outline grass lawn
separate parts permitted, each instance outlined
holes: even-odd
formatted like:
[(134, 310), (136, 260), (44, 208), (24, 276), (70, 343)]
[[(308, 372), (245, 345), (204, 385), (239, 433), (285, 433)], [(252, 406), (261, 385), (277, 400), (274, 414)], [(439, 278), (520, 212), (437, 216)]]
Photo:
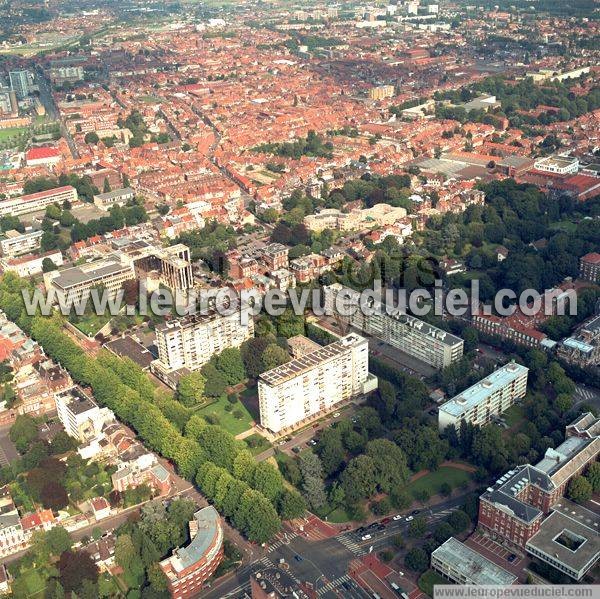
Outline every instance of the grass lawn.
[(161, 99), (157, 97), (149, 95), (143, 95), (138, 97), (138, 100), (149, 104), (155, 104), (162, 103)]
[(430, 569), (421, 575), (418, 581), (418, 587), (425, 593), (431, 597), (433, 597), (433, 593), (434, 585), (448, 585), (452, 583), (444, 578), (434, 570)]
[(32, 569), (25, 572), (21, 575), (23, 579), (28, 598), (37, 597), (43, 597), (43, 592), (46, 587), (46, 582), (42, 573), (37, 570)]
[(443, 483), (448, 483), (453, 489), (468, 481), (472, 478), (468, 472), (448, 466), (442, 466), (437, 471), (431, 472), (408, 485), (408, 491), (413, 494), (426, 490), (432, 496), (438, 494)]
[[(238, 400), (235, 404), (231, 404), (225, 396), (203, 408), (198, 409), (197, 412), (200, 416), (215, 416), (218, 420), (218, 424), (227, 430), (233, 435), (237, 435), (251, 428), (252, 417), (244, 405)], [(241, 412), (241, 417), (237, 418), (232, 414), (235, 412)], [(232, 410), (229, 412), (225, 410), (226, 406), (232, 406)]]
[(550, 229), (567, 232), (568, 233), (572, 233), (576, 231), (577, 225), (570, 221), (567, 220), (563, 221), (559, 221), (551, 224)]
[(29, 130), (25, 127), (13, 127), (15, 128), (0, 129), (0, 141), (6, 140), (26, 132)]
[(509, 427), (513, 427), (521, 422), (525, 419), (525, 415), (524, 410), (521, 406), (513, 405), (507, 411), (506, 410), (502, 416), (506, 421)]
[(335, 524), (340, 524), (345, 523), (350, 521), (351, 519), (346, 512), (344, 508), (340, 507), (334, 510), (328, 514), (324, 519), (328, 522)]
[(255, 433), (244, 439), (248, 446), (253, 456), (255, 456), (269, 449), (271, 445), (265, 438), (260, 435)]
[(79, 321), (72, 324), (87, 336), (92, 337), (98, 333), (102, 327), (106, 325), (112, 318), (110, 314), (98, 315), (93, 313), (84, 315)]

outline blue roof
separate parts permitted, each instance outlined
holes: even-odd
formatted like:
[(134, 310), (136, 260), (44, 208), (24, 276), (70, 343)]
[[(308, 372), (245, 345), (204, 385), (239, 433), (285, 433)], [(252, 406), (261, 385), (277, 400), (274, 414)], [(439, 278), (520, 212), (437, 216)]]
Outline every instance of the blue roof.
[(453, 416), (458, 417), (485, 400), (491, 395), (497, 391), (505, 387), (519, 377), (528, 372), (528, 368), (514, 362), (511, 362), (497, 370), (481, 381), (470, 387), (447, 402), (440, 407), (440, 411), (443, 411)]

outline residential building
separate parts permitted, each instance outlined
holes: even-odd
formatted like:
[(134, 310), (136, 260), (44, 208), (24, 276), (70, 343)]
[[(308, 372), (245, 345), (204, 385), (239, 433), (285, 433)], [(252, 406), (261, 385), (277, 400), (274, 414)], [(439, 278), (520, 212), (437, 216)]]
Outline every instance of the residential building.
[(61, 153), (57, 148), (51, 147), (35, 147), (28, 150), (25, 155), (26, 166), (46, 166), (50, 167), (59, 163), (63, 158)]
[(562, 497), (570, 480), (575, 476), (582, 473), (590, 463), (596, 460), (600, 450), (600, 420), (589, 413), (581, 416), (566, 428), (566, 440), (555, 449), (549, 448), (541, 461), (534, 466), (528, 464), (516, 467), (504, 475), (480, 497), (478, 526), (484, 531), (524, 550), (527, 543), (540, 529), (545, 516)]
[(279, 243), (271, 243), (262, 250), (262, 260), (271, 271), (276, 271), (282, 269), (286, 269), (288, 266), (288, 258), (289, 248)]
[(392, 98), (395, 94), (395, 86), (391, 85), (382, 85), (370, 89), (369, 94), (370, 99), (375, 100), (379, 100), (383, 99)]
[(116, 205), (119, 206), (123, 206), (135, 198), (135, 193), (132, 188), (127, 187), (127, 188), (118, 189), (103, 193), (94, 195), (94, 204), (101, 210), (107, 211), (112, 207)]
[(33, 252), (40, 248), (43, 232), (42, 230), (25, 233), (21, 233), (13, 229), (5, 232), (5, 238), (0, 240), (0, 248), (4, 257), (12, 258), (24, 254)]
[(92, 288), (103, 288), (111, 298), (115, 297), (126, 281), (135, 279), (133, 264), (117, 254), (111, 254), (104, 259), (61, 270), (50, 271), (44, 274), (44, 283), (47, 291), (54, 290), (56, 302), (66, 305), (88, 298)]
[(589, 253), (580, 258), (580, 278), (589, 281), (593, 283), (600, 282), (600, 253)]
[(261, 374), (258, 383), (260, 416), (261, 426), (274, 433), (292, 430), (313, 417), (326, 413), (334, 409), (342, 402), (370, 391), (377, 387), (377, 379), (368, 373), (368, 341), (356, 334), (350, 334), (329, 345), (308, 353), (287, 363)]
[(31, 276), (37, 275), (43, 272), (43, 264), (46, 259), (50, 260), (54, 265), (58, 267), (63, 265), (63, 257), (60, 250), (51, 250), (42, 254), (30, 254), (11, 258), (3, 257), (0, 261), (0, 265), (4, 271), (8, 271), (16, 273), (20, 277), (25, 278)]
[(0, 557), (4, 557), (10, 554), (23, 549), (27, 546), (27, 540), (23, 530), (18, 512), (11, 496), (8, 486), (0, 488)]
[(111, 477), (113, 489), (121, 493), (129, 489), (145, 484), (152, 488), (159, 495), (165, 495), (171, 490), (171, 477), (167, 469), (158, 462), (154, 454), (147, 454), (138, 459), (121, 463), (116, 471)]
[(75, 187), (70, 186), (61, 187), (26, 195), (16, 198), (4, 200), (0, 201), (0, 216), (6, 216), (8, 215), (17, 216), (45, 210), (47, 206), (57, 203), (60, 207), (66, 201), (72, 204), (76, 202), (78, 198)]
[(337, 283), (324, 288), (326, 313), (339, 314), (341, 309), (345, 314), (352, 310), (351, 316), (340, 315), (340, 317), (356, 328), (383, 341), (388, 344), (436, 368), (445, 368), (461, 358), (463, 354), (464, 341), (460, 338), (407, 314), (403, 314), (398, 310), (388, 310), (381, 302), (374, 300), (367, 306), (361, 306), (359, 293)]
[(529, 554), (544, 562), (575, 580), (580, 581), (587, 572), (593, 568), (600, 558), (600, 537), (599, 533), (600, 517), (596, 512), (563, 498), (552, 508), (552, 512), (543, 522), (538, 532), (527, 541), (525, 549)]
[(32, 90), (33, 80), (31, 73), (26, 70), (9, 71), (9, 77), (11, 89), (15, 92), (18, 100), (22, 100), (28, 96)]
[(518, 577), (497, 565), (476, 551), (472, 549), (455, 538), (451, 537), (431, 554), (431, 567), (454, 583), (461, 585), (475, 585), (479, 586), (486, 585), (511, 585), (517, 583)]
[(525, 396), (527, 388), (528, 368), (513, 361), (497, 370), (481, 381), (470, 387), (440, 406), (438, 414), (439, 430), (441, 431), (453, 424), (457, 429), (463, 420), (476, 426), (485, 426), (491, 422), (495, 416), (502, 414), (517, 401)]
[(167, 322), (156, 329), (156, 341), (159, 357), (151, 365), (151, 370), (168, 384), (176, 385), (176, 380), (169, 375), (184, 370), (189, 371), (197, 370), (210, 360), (211, 356), (231, 347), (238, 347), (245, 341), (254, 336), (254, 322), (247, 308), (243, 310), (234, 310), (228, 315), (221, 315), (212, 310), (203, 314), (198, 314)]
[(101, 408), (77, 386), (55, 394), (56, 405), (58, 418), (68, 434), (82, 442), (86, 442), (97, 436), (101, 431), (104, 424), (114, 419), (114, 414), (107, 408)]
[(223, 557), (223, 530), (219, 514), (213, 506), (208, 506), (194, 513), (194, 520), (189, 523), (191, 541), (188, 546), (176, 549), (171, 556), (163, 560), (158, 564), (168, 580), (168, 589), (173, 599), (185, 599), (198, 596), (205, 582), (212, 576)]

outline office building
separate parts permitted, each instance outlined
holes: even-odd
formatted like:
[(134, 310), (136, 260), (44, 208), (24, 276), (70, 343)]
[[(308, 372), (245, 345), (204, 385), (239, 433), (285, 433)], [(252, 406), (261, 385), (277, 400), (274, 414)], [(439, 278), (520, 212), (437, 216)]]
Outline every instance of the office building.
[(66, 200), (72, 204), (76, 202), (78, 198), (75, 188), (70, 185), (26, 195), (16, 198), (8, 199), (0, 201), (0, 216), (18, 216), (44, 210), (48, 206), (56, 203), (61, 207)]
[(0, 247), (3, 256), (9, 258), (33, 252), (39, 249), (41, 245), (41, 239), (43, 234), (42, 230), (25, 233), (21, 233), (13, 229), (11, 229), (4, 234), (4, 239), (0, 239)]
[(97, 404), (78, 387), (72, 388), (55, 394), (57, 415), (67, 434), (83, 443), (92, 439), (99, 435), (105, 423), (114, 420), (114, 414), (107, 408), (99, 408)]
[(368, 373), (368, 341), (356, 334), (351, 334), (329, 345), (310, 352), (266, 372), (261, 375), (258, 382), (260, 416), (261, 426), (275, 433), (288, 432), (316, 416), (324, 414), (335, 409), (339, 403), (373, 390), (377, 387), (377, 379)]
[(527, 386), (528, 368), (514, 362), (510, 363), (500, 368), (481, 381), (465, 390), (441, 406), (438, 415), (439, 431), (443, 430), (451, 424), (458, 428), (463, 420), (476, 426), (487, 426), (495, 416), (499, 416), (517, 401), (525, 396)]
[(541, 525), (540, 530), (526, 543), (526, 551), (531, 555), (544, 562), (575, 580), (580, 581), (586, 573), (592, 569), (600, 558), (600, 538), (599, 534), (600, 516), (595, 512), (564, 498), (552, 508), (552, 512)]
[(33, 83), (32, 74), (27, 70), (9, 71), (9, 77), (11, 89), (15, 92), (18, 100), (21, 100), (28, 96), (32, 89)]
[(188, 546), (176, 549), (171, 556), (161, 561), (159, 566), (167, 578), (168, 589), (173, 599), (185, 599), (198, 596), (205, 582), (212, 576), (223, 557), (223, 530), (219, 514), (213, 506), (208, 506), (194, 513), (194, 520), (189, 523), (191, 541)]
[(243, 313), (239, 310), (234, 310), (232, 314), (222, 315), (214, 311), (203, 314), (197, 314), (167, 322), (156, 329), (156, 341), (159, 357), (151, 365), (152, 371), (169, 385), (176, 386), (179, 376), (183, 373), (199, 369), (210, 360), (211, 356), (231, 347), (239, 347), (245, 341), (254, 336), (254, 322), (248, 310), (244, 309)]
[(455, 538), (451, 537), (431, 554), (431, 567), (454, 583), (461, 585), (511, 585), (517, 583), (517, 576), (511, 573), (497, 565)]
[(579, 169), (579, 161), (577, 158), (558, 156), (551, 156), (540, 159), (534, 163), (534, 168), (539, 171), (560, 175), (573, 175), (578, 173)]
[(499, 537), (508, 543), (523, 549), (527, 543), (543, 526), (544, 517), (562, 497), (570, 480), (575, 476), (582, 473), (590, 463), (596, 460), (600, 449), (600, 420), (588, 412), (577, 419), (566, 428), (566, 439), (557, 449), (549, 448), (541, 461), (534, 466), (528, 464), (517, 467), (504, 475), (480, 497), (478, 525), (480, 529), (494, 537)]
[[(369, 307), (371, 314), (364, 314), (360, 306), (360, 294), (337, 283), (324, 288), (325, 300), (325, 308), (327, 312), (337, 314), (336, 302), (343, 307), (342, 311), (346, 312), (346, 308), (352, 309), (353, 313), (349, 316), (339, 316), (354, 327), (369, 335), (373, 336), (398, 349), (438, 369), (445, 368), (461, 358), (463, 354), (464, 341), (460, 338), (407, 314), (402, 314), (399, 310), (388, 311), (384, 305), (377, 301), (371, 301)], [(343, 292), (341, 299), (335, 299)]]
[(104, 259), (58, 271), (52, 271), (44, 274), (44, 283), (47, 291), (55, 290), (55, 301), (64, 305), (72, 304), (89, 298), (90, 292), (93, 288), (100, 288), (107, 293), (109, 297), (115, 298), (125, 282), (136, 278), (132, 264), (123, 260), (117, 254), (111, 254)]
[(392, 98), (395, 94), (395, 87), (392, 85), (383, 85), (376, 87), (372, 88), (369, 92), (370, 99), (375, 100), (379, 100), (388, 98)]

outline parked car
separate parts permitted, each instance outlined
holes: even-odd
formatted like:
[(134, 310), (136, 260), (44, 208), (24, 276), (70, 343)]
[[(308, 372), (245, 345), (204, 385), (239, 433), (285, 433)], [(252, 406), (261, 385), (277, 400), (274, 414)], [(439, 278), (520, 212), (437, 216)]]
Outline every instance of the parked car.
[(300, 452), (300, 448), (297, 446), (296, 446), (292, 448), (292, 451), (297, 454)]
[(381, 524), (386, 525), (392, 520), (388, 517), (384, 518), (381, 522)]
[(383, 524), (379, 524), (377, 528), (378, 532), (379, 530), (380, 532), (385, 530), (386, 528), (387, 527)]
[(369, 540), (373, 537), (369, 534), (366, 534), (361, 537), (361, 540), (366, 541), (364, 540)]
[(517, 557), (515, 554), (510, 554), (507, 558), (507, 560), (511, 563), (515, 561)]
[(340, 412), (336, 412), (333, 414), (333, 418), (337, 418), (340, 417), (341, 413), (340, 415)]
[(299, 555), (295, 555), (294, 558), (297, 562), (299, 562), (303, 561), (303, 558)]
[(407, 522), (411, 522), (410, 521), (414, 520), (414, 517), (410, 515), (405, 518), (406, 523)]
[(411, 512), (411, 513), (413, 516), (419, 514), (420, 512), (420, 510), (416, 509)]
[(402, 515), (400, 514), (396, 514), (398, 515), (393, 516), (393, 520), (396, 521), (398, 521), (402, 519)]

